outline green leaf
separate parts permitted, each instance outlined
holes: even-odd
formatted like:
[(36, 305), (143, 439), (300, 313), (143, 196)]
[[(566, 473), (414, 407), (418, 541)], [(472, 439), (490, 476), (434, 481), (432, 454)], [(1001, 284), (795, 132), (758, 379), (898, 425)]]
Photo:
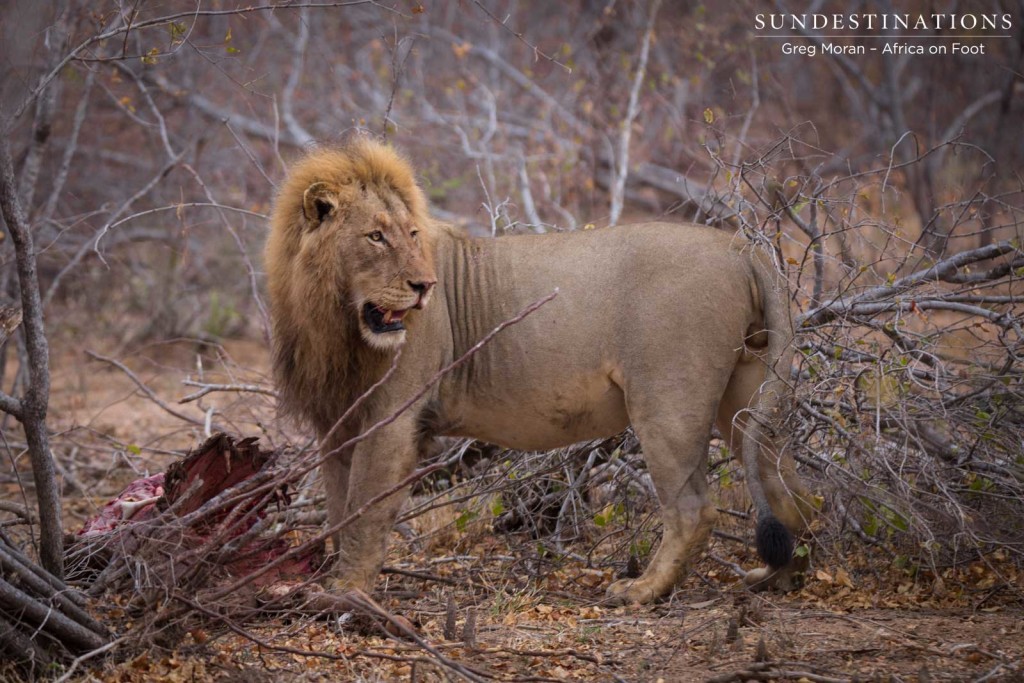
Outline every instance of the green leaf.
[(181, 22), (172, 22), (168, 27), (172, 43), (176, 44), (182, 42), (187, 33), (187, 25)]
[(464, 532), (470, 522), (478, 516), (476, 512), (469, 510), (464, 510), (455, 521), (456, 527), (459, 532)]
[(905, 517), (889, 509), (888, 522), (899, 530), (905, 532), (909, 529), (909, 520)]
[(231, 44), (233, 38), (231, 28), (229, 27), (225, 36), (224, 41), (225, 49), (228, 54), (235, 54), (241, 51), (237, 48), (233, 47)]
[(141, 455), (142, 449), (138, 445), (134, 444), (130, 444), (126, 446), (126, 450), (135, 455)]
[(630, 554), (642, 559), (646, 557), (650, 554), (652, 547), (652, 542), (648, 539), (644, 538), (630, 545)]
[(975, 476), (969, 486), (970, 490), (978, 492), (991, 490), (994, 485), (991, 479), (981, 476)]
[(810, 553), (809, 546), (805, 544), (801, 544), (794, 549), (794, 555), (801, 558), (808, 557)]

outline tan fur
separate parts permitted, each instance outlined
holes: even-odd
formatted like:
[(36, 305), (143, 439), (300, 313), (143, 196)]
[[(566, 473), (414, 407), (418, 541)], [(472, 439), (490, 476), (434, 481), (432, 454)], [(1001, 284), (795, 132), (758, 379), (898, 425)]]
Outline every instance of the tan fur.
[[(785, 285), (763, 252), (741, 239), (701, 226), (650, 224), (566, 234), (474, 240), (430, 220), (410, 166), (390, 148), (364, 140), (346, 148), (313, 152), (293, 167), (276, 200), (266, 258), (274, 338), (274, 364), (284, 410), (316, 427), (325, 453), (323, 468), (331, 523), (336, 525), (357, 509), (368, 511), (335, 534), (335, 586), (370, 589), (381, 566), (387, 537), (407, 490), (384, 496), (414, 469), (422, 445), (433, 435), (470, 436), (520, 449), (546, 449), (616, 433), (631, 423), (639, 436), (662, 506), (663, 541), (641, 578), (616, 582), (608, 589), (611, 600), (648, 602), (669, 592), (684, 577), (688, 560), (703, 547), (715, 515), (706, 495), (707, 440), (714, 422), (744, 459), (752, 497), (769, 539), (802, 531), (812, 510), (789, 456), (778, 452), (760, 423), (781, 407), (787, 385), (775, 371), (789, 372), (791, 331)], [(497, 326), (557, 287), (559, 295), (531, 316), (502, 332), (465, 364), (445, 376), (406, 412), (396, 412), (443, 368)], [(388, 370), (398, 348), (402, 352), (394, 374), (335, 430), (335, 421)], [(399, 311), (405, 330), (383, 330), (371, 311)], [(337, 446), (376, 425), (369, 437), (341, 452)], [(779, 572), (751, 571), (758, 581), (789, 573), (784, 558)]]

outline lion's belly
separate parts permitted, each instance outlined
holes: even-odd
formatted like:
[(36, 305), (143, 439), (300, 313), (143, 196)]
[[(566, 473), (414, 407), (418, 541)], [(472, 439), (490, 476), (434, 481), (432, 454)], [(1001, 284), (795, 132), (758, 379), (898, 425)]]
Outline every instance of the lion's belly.
[(517, 391), (497, 387), (492, 391), (477, 391), (454, 400), (448, 412), (451, 428), (445, 432), (453, 436), (466, 436), (520, 450), (547, 450), (586, 440), (613, 435), (625, 429), (629, 422), (622, 390), (606, 376), (595, 376), (564, 383), (545, 383), (542, 390), (535, 386), (519, 395)]

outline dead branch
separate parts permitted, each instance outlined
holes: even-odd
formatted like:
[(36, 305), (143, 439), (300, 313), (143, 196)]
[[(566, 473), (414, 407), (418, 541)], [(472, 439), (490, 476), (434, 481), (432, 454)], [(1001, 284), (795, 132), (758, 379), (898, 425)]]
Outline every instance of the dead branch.
[(167, 413), (181, 420), (200, 427), (204, 426), (204, 422), (179, 412), (157, 396), (155, 392), (132, 371), (121, 362), (109, 357), (87, 350), (86, 355), (96, 360), (109, 364), (124, 373), (143, 393), (146, 397)]
[(240, 393), (251, 393), (268, 396), (274, 398), (278, 396), (276, 392), (263, 386), (246, 384), (213, 384), (200, 382), (187, 379), (182, 381), (183, 384), (200, 388), (200, 390), (179, 399), (178, 403), (181, 404), (191, 402), (199, 399), (211, 393), (219, 392)]
[(922, 284), (939, 281), (956, 283), (961, 268), (970, 264), (988, 260), (1011, 253), (1020, 253), (1020, 250), (1009, 242), (1004, 241), (975, 249), (964, 251), (937, 262), (930, 267), (897, 279), (890, 285), (884, 285), (871, 288), (852, 297), (839, 297), (796, 318), (797, 327), (805, 329), (823, 324), (849, 313), (856, 304), (864, 304), (894, 297)]
[[(381, 5), (375, 0), (349, 0), (334, 2), (304, 2), (287, 5), (268, 4), (223, 10), (196, 10), (174, 13), (134, 23), (123, 23), (106, 31), (92, 35), (73, 48), (46, 73), (39, 80), (36, 86), (14, 111), (7, 122), (8, 126), (14, 123), (40, 95), (65, 66), (92, 46), (133, 31), (138, 31), (149, 28), (166, 26), (180, 20), (193, 21), (200, 17), (232, 16), (269, 11), (279, 11), (287, 9), (346, 7), (370, 5), (382, 10), (399, 14), (396, 10)], [(7, 134), (6, 126), (2, 133)]]
[[(695, 208), (698, 222), (708, 221), (714, 224), (722, 224), (734, 225), (738, 210), (729, 206), (724, 199), (718, 196), (714, 189), (696, 181), (684, 173), (650, 162), (641, 162), (629, 170), (626, 188), (626, 197), (640, 206), (646, 206), (653, 212), (662, 214), (662, 207), (645, 195), (630, 189), (638, 187), (649, 187), (668, 195), (681, 204), (679, 208)], [(614, 182), (614, 159), (609, 155), (599, 154), (597, 160), (601, 167), (595, 177), (595, 181), (601, 186), (610, 189)]]
[(80, 606), (82, 599), (76, 592), (64, 585), (59, 578), (37, 566), (25, 563), (14, 549), (0, 541), (0, 650), (5, 652), (6, 657), (24, 670), (31, 670), (55, 660), (64, 660), (103, 647), (109, 640), (110, 632), (95, 620)]
[(526, 40), (523, 33), (514, 31), (507, 23), (507, 21), (501, 21), (483, 4), (478, 0), (474, 0), (474, 4), (486, 14), (496, 25), (500, 26), (533, 51), (534, 59), (543, 58), (559, 66), (568, 73), (572, 72), (571, 68), (540, 49), (535, 45)]
[(15, 554), (8, 551), (6, 544), (0, 544), (0, 566), (3, 570), (3, 576), (13, 579), (36, 600), (47, 600), (54, 607), (81, 625), (98, 634), (107, 635), (107, 629), (91, 617), (82, 607), (83, 599), (75, 591), (63, 584), (56, 577), (40, 572), (39, 568), (25, 563)]

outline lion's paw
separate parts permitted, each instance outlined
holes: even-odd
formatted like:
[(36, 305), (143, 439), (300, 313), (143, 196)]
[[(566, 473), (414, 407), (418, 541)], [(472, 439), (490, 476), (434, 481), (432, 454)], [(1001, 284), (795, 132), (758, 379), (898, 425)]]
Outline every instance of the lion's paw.
[(652, 602), (660, 596), (660, 592), (656, 591), (650, 582), (641, 577), (634, 579), (624, 579), (616, 581), (609, 586), (606, 592), (606, 602), (616, 605), (644, 604)]
[(324, 589), (331, 593), (342, 594), (354, 591), (363, 592), (369, 594), (372, 590), (372, 586), (368, 586), (363, 582), (344, 576), (328, 576), (322, 582)]

